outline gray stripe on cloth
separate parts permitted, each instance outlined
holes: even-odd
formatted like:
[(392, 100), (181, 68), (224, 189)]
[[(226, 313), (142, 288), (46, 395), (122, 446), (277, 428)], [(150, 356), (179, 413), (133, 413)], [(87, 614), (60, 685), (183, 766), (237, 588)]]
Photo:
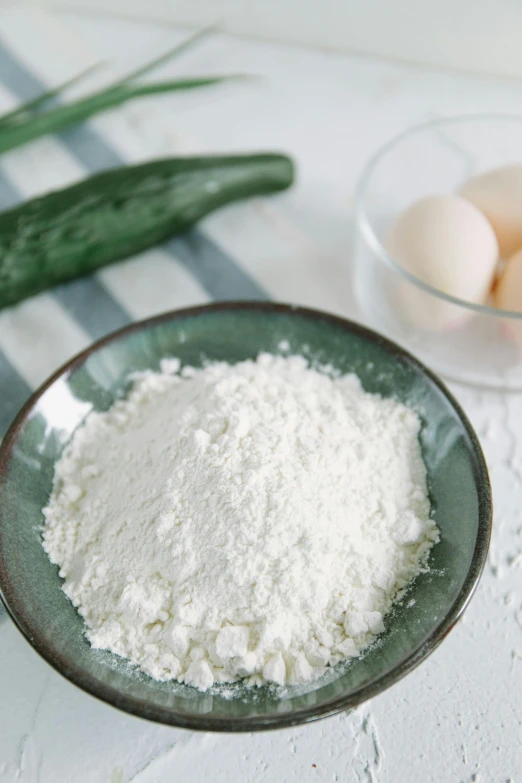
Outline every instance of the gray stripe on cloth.
[[(4, 436), (11, 422), (18, 410), (30, 395), (31, 388), (10, 363), (5, 355), (0, 352), (0, 438)], [(6, 178), (0, 172), (0, 208), (8, 208), (18, 201), (18, 194)]]
[(198, 281), (211, 297), (217, 300), (235, 299), (264, 300), (268, 298), (264, 290), (237, 265), (231, 259), (219, 246), (212, 242), (202, 233), (198, 231), (191, 231), (185, 235), (171, 239), (165, 245)]
[[(192, 230), (183, 237), (166, 242), (163, 247), (178, 260), (182, 262), (198, 281), (213, 298), (224, 299), (240, 298), (262, 300), (268, 299), (266, 292), (226, 253), (197, 230)], [(82, 164), (89, 172), (122, 165), (125, 161), (112, 146), (108, 143), (91, 127), (85, 124), (63, 131), (58, 135), (63, 144)], [(4, 43), (0, 39), (0, 76), (6, 86), (23, 101), (30, 100), (48, 88), (33, 73), (20, 62)]]
[(4, 436), (11, 422), (23, 403), (27, 400), (31, 393), (31, 388), (12, 366), (3, 353), (0, 352), (0, 437)]
[(0, 172), (0, 208), (5, 210), (15, 206), (20, 200), (19, 194), (14, 187), (4, 175)]
[(121, 328), (131, 322), (130, 316), (110, 294), (96, 277), (86, 277), (74, 280), (54, 288), (53, 294), (63, 307), (88, 333), (95, 340), (99, 339), (111, 332)]

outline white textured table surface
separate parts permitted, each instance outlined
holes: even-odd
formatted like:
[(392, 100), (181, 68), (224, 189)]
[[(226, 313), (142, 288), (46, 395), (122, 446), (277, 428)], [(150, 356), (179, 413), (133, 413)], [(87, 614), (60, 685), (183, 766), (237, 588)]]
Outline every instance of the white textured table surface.
[[(522, 522), (520, 495), (522, 480), (522, 395), (507, 395), (451, 385), (482, 438), (494, 485), (495, 525), (488, 567), (466, 616), (438, 650), (405, 680), (352, 714), (325, 720), (315, 725), (266, 734), (239, 736), (194, 734), (155, 726), (115, 711), (68, 684), (36, 655), (8, 620), (0, 618), (0, 782), (155, 783), (196, 782), (339, 781), (343, 783), (520, 783), (522, 779)], [(435, 115), (470, 111), (522, 109), (522, 85), (486, 80), (219, 36), (185, 58), (177, 72), (248, 71), (266, 75), (264, 82), (135, 105), (122, 114), (93, 123), (131, 159), (178, 150), (234, 150), (273, 146), (291, 152), (299, 163), (299, 181), (292, 193), (275, 201), (230, 210), (206, 222), (206, 234), (236, 260), (253, 287), (274, 298), (309, 304), (357, 317), (349, 288), (351, 226), (350, 211), (355, 178), (363, 162), (380, 143), (409, 124)], [(16, 14), (0, 18), (0, 30), (6, 37), (41, 32), (20, 54), (34, 71), (39, 61), (46, 82), (59, 78), (63, 51), (68, 50), (73, 62), (90, 57), (114, 59), (126, 68), (173, 44), (182, 31), (163, 27), (61, 13), (60, 22), (73, 32), (61, 39), (60, 54), (41, 57), (53, 28)], [(83, 323), (45, 296), (0, 318), (0, 349), (15, 365), (23, 384), (30, 388), (94, 336)], [(182, 263), (166, 268), (161, 254), (150, 256), (145, 277), (142, 259), (104, 272), (98, 280), (132, 318), (211, 298), (211, 284), (188, 273)], [(49, 186), (49, 172), (38, 179), (54, 143), (48, 140), (4, 159), (5, 172), (23, 196)], [(66, 331), (51, 354), (28, 357), (26, 345), (38, 324), (54, 313)], [(65, 150), (51, 176), (57, 185), (83, 173), (73, 156)], [(13, 99), (8, 90), (0, 90), (5, 106)], [(158, 284), (150, 281), (150, 269), (158, 268)], [(173, 290), (162, 284), (168, 272)]]

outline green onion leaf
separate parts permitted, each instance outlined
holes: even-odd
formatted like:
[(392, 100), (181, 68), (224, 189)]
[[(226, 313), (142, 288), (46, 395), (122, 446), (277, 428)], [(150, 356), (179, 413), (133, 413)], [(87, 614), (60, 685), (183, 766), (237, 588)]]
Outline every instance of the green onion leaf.
[(216, 29), (210, 26), (190, 37), (172, 49), (113, 84), (92, 95), (71, 103), (51, 108), (41, 114), (36, 112), (40, 107), (59, 95), (68, 87), (82, 79), (98, 65), (92, 67), (61, 85), (48, 91), (15, 110), (0, 117), (0, 154), (20, 146), (47, 134), (59, 132), (72, 125), (80, 123), (99, 113), (116, 107), (134, 98), (174, 91), (193, 89), (248, 77), (239, 75), (207, 76), (185, 78), (177, 80), (136, 85), (132, 82), (174, 57), (182, 53)]
[(96, 63), (58, 86), (42, 94), (12, 111), (0, 116), (0, 132), (3, 128), (23, 121), (26, 116), (31, 114), (42, 105), (49, 101), (60, 94), (68, 88), (84, 79), (93, 72), (101, 67), (104, 63)]
[(176, 56), (180, 55), (185, 51), (193, 46), (201, 40), (217, 30), (216, 26), (210, 26), (194, 34), (170, 50), (118, 81), (114, 86), (127, 83), (140, 77), (145, 75)]
[(14, 125), (0, 126), (0, 154), (27, 143), (44, 135), (58, 132), (72, 125), (80, 123), (99, 113), (116, 107), (137, 97), (189, 89), (207, 86), (230, 80), (235, 80), (243, 77), (236, 75), (229, 76), (211, 76), (139, 85), (119, 84), (75, 102), (58, 107)]

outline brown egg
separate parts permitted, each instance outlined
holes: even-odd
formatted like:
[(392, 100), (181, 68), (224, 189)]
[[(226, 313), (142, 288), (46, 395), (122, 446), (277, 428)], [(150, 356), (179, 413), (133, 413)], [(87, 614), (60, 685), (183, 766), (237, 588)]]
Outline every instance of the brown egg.
[(501, 309), (520, 312), (521, 319), (504, 319), (503, 323), (506, 334), (522, 346), (522, 251), (520, 249), (505, 265), (497, 283), (494, 294), (494, 302), (497, 307)]

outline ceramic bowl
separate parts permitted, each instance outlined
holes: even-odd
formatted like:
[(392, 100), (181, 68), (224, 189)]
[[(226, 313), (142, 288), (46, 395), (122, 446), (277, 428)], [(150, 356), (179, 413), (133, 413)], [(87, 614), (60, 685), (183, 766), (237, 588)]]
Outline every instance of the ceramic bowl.
[[(100, 341), (62, 368), (34, 394), (18, 415), (0, 448), (0, 590), (9, 614), (30, 643), (57, 671), (87, 692), (127, 712), (165, 724), (202, 730), (251, 731), (299, 724), (348, 709), (379, 693), (409, 672), (438, 646), (463, 612), (475, 588), (486, 558), (491, 526), (491, 496), (487, 470), (477, 438), (459, 406), (437, 378), (410, 355), (382, 337), (355, 324), (320, 312), (280, 305), (260, 303), (224, 303), (169, 313), (126, 328)], [(233, 692), (206, 694), (181, 684), (156, 682), (111, 653), (91, 649), (83, 634), (83, 622), (62, 590), (57, 568), (51, 565), (41, 545), (42, 509), (49, 499), (55, 463), (71, 437), (91, 410), (104, 410), (127, 392), (129, 372), (158, 367), (162, 357), (179, 357), (183, 363), (199, 366), (206, 360), (238, 361), (256, 356), (260, 351), (279, 352), (285, 340), (291, 351), (338, 368), (342, 373), (357, 372), (366, 391), (394, 397), (415, 409), (422, 420), (421, 445), (428, 472), (431, 501), (442, 539), (430, 553), (430, 572), (417, 577), (405, 600), (388, 616), (384, 636), (364, 655), (307, 688), (289, 689), (279, 696), (269, 689), (234, 686)]]

